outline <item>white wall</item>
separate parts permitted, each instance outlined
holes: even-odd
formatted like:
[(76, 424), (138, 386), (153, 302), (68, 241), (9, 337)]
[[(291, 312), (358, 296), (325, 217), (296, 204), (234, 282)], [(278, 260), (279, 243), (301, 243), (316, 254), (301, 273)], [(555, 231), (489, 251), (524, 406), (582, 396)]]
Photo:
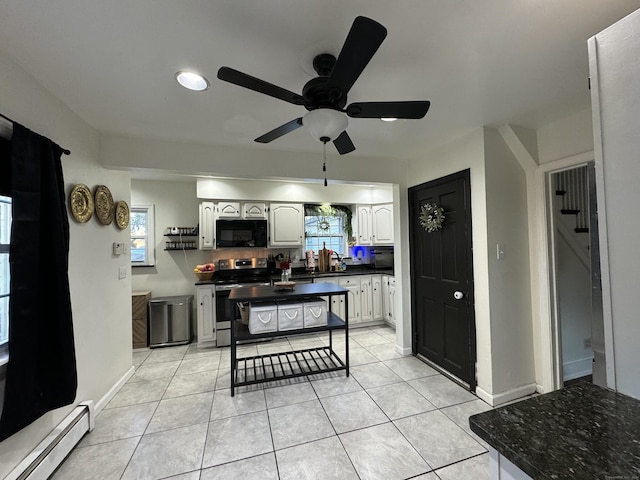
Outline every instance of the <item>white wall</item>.
[(325, 188), (322, 183), (307, 183), (287, 181), (271, 181), (227, 179), (197, 178), (197, 197), (204, 199), (251, 201), (321, 203), (328, 202), (349, 205), (362, 204), (393, 203), (392, 185), (357, 185), (341, 183), (331, 183)]
[[(196, 183), (194, 178), (189, 181), (167, 181), (131, 180), (131, 205), (154, 205), (155, 217), (155, 267), (132, 267), (132, 291), (150, 290), (153, 297), (176, 295), (194, 295), (194, 284), (197, 279), (193, 273), (194, 266), (209, 261), (210, 253), (199, 250), (164, 251), (166, 239), (163, 235), (166, 228), (175, 226), (184, 227), (195, 227), (198, 223), (198, 200), (196, 196)], [(192, 238), (197, 242), (197, 236)]]
[[(640, 350), (637, 343), (640, 338), (640, 324), (638, 320), (637, 291), (637, 278), (640, 271), (640, 256), (638, 252), (637, 239), (640, 235), (640, 225), (636, 220), (636, 211), (640, 201), (639, 177), (640, 127), (640, 58), (638, 54), (640, 47), (640, 9), (597, 35), (589, 41), (590, 67), (594, 116), (594, 130), (597, 178), (599, 190), (598, 204), (604, 207), (606, 228), (600, 228), (601, 255), (606, 256), (603, 271), (603, 294), (610, 288), (610, 309), (605, 304), (605, 341), (609, 335), (614, 348), (615, 366), (615, 385), (610, 384), (611, 377), (608, 371), (608, 385), (636, 398), (640, 398)], [(608, 322), (613, 328), (607, 331)]]
[(568, 116), (546, 125), (540, 128), (536, 131), (538, 140), (538, 160), (539, 164), (545, 164), (560, 159), (581, 153), (593, 151), (593, 137), (591, 109), (589, 108)]
[[(76, 402), (91, 399), (99, 401), (105, 394), (131, 367), (131, 278), (118, 281), (118, 267), (129, 264), (128, 257), (113, 257), (112, 242), (128, 240), (128, 231), (119, 231), (114, 225), (102, 226), (94, 218), (85, 224), (77, 224), (70, 215), (70, 243), (69, 272), (79, 384)], [(67, 196), (76, 183), (84, 183), (92, 188), (100, 184), (108, 185), (115, 200), (130, 200), (129, 174), (106, 170), (98, 164), (100, 140), (99, 134), (40, 86), (40, 85), (0, 51), (0, 112), (72, 151), (62, 159)], [(64, 407), (47, 414), (26, 428), (0, 443), (0, 478), (4, 476), (28, 454), (72, 408)]]
[(562, 348), (563, 380), (575, 379), (591, 373), (593, 353), (591, 348), (584, 348), (584, 339), (591, 339), (591, 286), (590, 269), (584, 265), (562, 235), (556, 235), (557, 243), (557, 282), (560, 324), (561, 328)]
[[(491, 325), (491, 343), (493, 382), (493, 395), (505, 397), (510, 395), (521, 396), (518, 392), (522, 390), (531, 393), (535, 388), (535, 379), (530, 282), (527, 200), (527, 188), (525, 172), (504, 142), (497, 130), (486, 128), (485, 133), (485, 176), (486, 182), (488, 263)], [(501, 244), (506, 252), (503, 259), (497, 260), (497, 244)], [(474, 254), (484, 253), (476, 248)]]
[[(489, 300), (489, 270), (487, 250), (487, 212), (484, 147), (484, 129), (479, 128), (452, 144), (421, 160), (410, 161), (408, 171), (408, 187), (418, 185), (466, 169), (470, 169), (473, 252), (473, 264), (475, 299), (475, 313), (478, 373), (478, 388), (491, 394), (495, 391), (492, 358), (492, 330)], [(404, 305), (411, 305), (410, 292), (405, 291), (401, 293)], [(403, 243), (403, 250), (409, 251), (408, 237), (405, 246)], [(408, 192), (402, 192), (406, 196)]]

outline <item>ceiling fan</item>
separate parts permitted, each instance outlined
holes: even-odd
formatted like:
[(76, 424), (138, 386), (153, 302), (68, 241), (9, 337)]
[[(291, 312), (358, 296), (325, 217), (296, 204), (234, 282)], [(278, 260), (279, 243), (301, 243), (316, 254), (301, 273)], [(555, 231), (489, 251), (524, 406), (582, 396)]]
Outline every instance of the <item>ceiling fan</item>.
[(387, 31), (385, 27), (373, 20), (359, 15), (354, 21), (337, 59), (333, 55), (325, 53), (317, 55), (313, 61), (313, 67), (318, 76), (305, 84), (300, 95), (260, 79), (228, 67), (221, 67), (216, 76), (220, 79), (293, 104), (303, 106), (309, 111), (304, 117), (296, 118), (255, 139), (258, 143), (268, 143), (305, 125), (314, 137), (324, 143), (332, 140), (339, 154), (346, 154), (356, 149), (346, 130), (348, 122), (347, 116), (353, 118), (386, 118), (419, 119), (425, 116), (430, 106), (430, 101), (357, 102), (347, 105), (347, 94), (386, 37)]

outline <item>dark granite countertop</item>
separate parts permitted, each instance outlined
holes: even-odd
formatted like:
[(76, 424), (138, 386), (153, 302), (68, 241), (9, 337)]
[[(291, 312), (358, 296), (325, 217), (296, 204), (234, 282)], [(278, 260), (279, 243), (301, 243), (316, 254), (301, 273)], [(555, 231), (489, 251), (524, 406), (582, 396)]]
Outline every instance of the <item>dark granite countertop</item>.
[[(320, 279), (326, 277), (355, 276), (358, 275), (388, 275), (393, 276), (393, 270), (389, 269), (374, 269), (369, 267), (349, 266), (346, 270), (326, 272), (315, 272), (311, 273), (307, 272), (303, 269), (298, 270), (294, 269), (290, 278), (292, 281), (301, 280), (305, 280)], [(280, 276), (275, 274), (272, 278), (275, 280), (280, 280)]]
[[(353, 276), (360, 275), (386, 275), (393, 276), (394, 274), (393, 269), (375, 269), (368, 266), (350, 266), (345, 270), (341, 271), (325, 272), (322, 273), (318, 272), (309, 273), (303, 268), (294, 268), (289, 280), (296, 281), (321, 279), (327, 277)], [(215, 278), (207, 281), (196, 281), (194, 285), (205, 285), (215, 283)], [(280, 273), (275, 273), (271, 275), (271, 280), (278, 281), (281, 279)]]
[(579, 383), (573, 386), (472, 416), (469, 420), (471, 429), (506, 458), (534, 479), (573, 480), (640, 480), (640, 401), (589, 383)]

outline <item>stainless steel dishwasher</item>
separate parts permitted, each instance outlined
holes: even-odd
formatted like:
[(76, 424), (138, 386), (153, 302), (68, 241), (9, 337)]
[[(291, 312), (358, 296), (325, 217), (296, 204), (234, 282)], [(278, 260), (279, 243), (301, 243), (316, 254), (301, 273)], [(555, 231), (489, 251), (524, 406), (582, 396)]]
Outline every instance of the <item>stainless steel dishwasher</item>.
[(187, 344), (191, 342), (191, 315), (193, 295), (183, 295), (181, 296), (169, 296), (152, 298), (150, 302), (150, 348)]

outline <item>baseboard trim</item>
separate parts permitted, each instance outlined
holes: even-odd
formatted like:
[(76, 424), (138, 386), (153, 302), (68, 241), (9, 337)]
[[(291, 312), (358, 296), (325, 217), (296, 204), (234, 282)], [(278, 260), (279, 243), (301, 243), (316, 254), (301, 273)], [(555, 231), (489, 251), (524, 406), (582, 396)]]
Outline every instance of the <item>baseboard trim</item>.
[(128, 380), (132, 377), (135, 372), (135, 367), (131, 366), (129, 370), (115, 383), (99, 401), (95, 403), (95, 414), (98, 414), (109, 402)]
[(563, 381), (571, 380), (592, 374), (593, 358), (591, 357), (588, 357), (581, 359), (564, 363), (563, 364)]
[(491, 394), (482, 389), (481, 387), (477, 386), (475, 392), (478, 397), (490, 405), (495, 407), (527, 396), (537, 392), (537, 384), (533, 383), (525, 385), (497, 394)]
[(402, 356), (408, 356), (412, 354), (412, 348), (410, 347), (405, 347), (403, 348), (396, 344), (394, 349), (396, 350), (394, 351)]

